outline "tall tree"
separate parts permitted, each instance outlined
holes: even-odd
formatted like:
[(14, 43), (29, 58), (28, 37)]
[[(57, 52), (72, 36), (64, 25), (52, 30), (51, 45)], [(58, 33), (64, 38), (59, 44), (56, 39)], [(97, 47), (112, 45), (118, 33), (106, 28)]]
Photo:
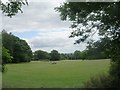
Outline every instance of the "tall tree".
[(30, 62), (30, 61), (32, 58), (32, 53), (31, 49), (25, 40), (23, 40), (15, 36), (10, 33), (8, 34), (5, 30), (3, 31), (2, 32), (2, 43), (5, 48), (8, 49), (10, 54), (13, 58), (12, 62), (14, 63), (23, 62)]
[(37, 60), (46, 60), (50, 58), (49, 53), (45, 51), (39, 50), (38, 50), (34, 52), (34, 59)]
[(50, 59), (51, 61), (55, 61), (60, 60), (60, 55), (58, 51), (56, 50), (52, 50), (50, 54)]
[[(3, 13), (7, 16), (11, 18), (11, 17), (16, 15), (18, 12), (19, 11), (21, 11), (23, 13), (22, 9), (21, 9), (23, 5), (28, 5), (28, 4), (27, 0), (23, 1), (25, 0), (8, 0), (8, 2), (4, 3), (3, 4), (2, 0), (0, 0), (0, 8), (2, 12)], [(3, 70), (4, 72), (5, 65), (3, 63), (2, 66), (3, 67), (4, 67), (3, 69), (2, 67), (2, 72)], [(1, 44), (1, 46), (2, 46), (2, 45)], [(2, 59), (2, 61), (3, 61), (3, 60)]]
[(97, 32), (105, 38), (109, 38), (110, 40), (107, 45), (109, 45), (109, 51), (108, 53), (112, 60), (111, 65), (110, 74), (112, 77), (112, 83), (111, 87), (119, 87), (120, 85), (120, 2), (84, 2), (67, 2), (65, 3), (59, 7), (56, 8), (56, 9), (60, 14), (62, 20), (68, 20), (72, 21), (71, 27), (73, 30), (70, 37), (79, 37), (79, 39), (75, 41), (77, 42), (75, 43), (79, 43), (89, 39), (92, 36)]
[(82, 60), (89, 59), (87, 58), (88, 56), (88, 50), (83, 50), (80, 54)]
[(99, 3), (95, 2), (69, 2), (65, 3), (59, 7), (56, 8), (56, 9), (60, 14), (62, 20), (69, 20), (73, 22), (71, 26), (71, 27), (73, 30), (70, 37), (80, 37), (80, 39), (76, 41), (76, 43), (80, 43), (80, 42), (85, 40), (92, 35), (98, 31), (100, 36), (101, 35), (102, 35), (106, 37), (111, 36), (108, 38), (114, 39), (119, 37), (118, 33), (119, 35), (120, 19), (120, 7), (119, 2), (106, 2), (108, 3), (102, 2)]
[(73, 55), (74, 59), (77, 60), (81, 58), (80, 55), (81, 52), (77, 50), (76, 50)]
[[(1, 70), (0, 71), (5, 72), (6, 69), (5, 66), (6, 63), (11, 62), (13, 57), (11, 56), (8, 49), (6, 49), (3, 45), (2, 47), (2, 42), (0, 42), (0, 60), (1, 58), (0, 63), (0, 68)], [(0, 32), (0, 41), (2, 41), (2, 36)]]

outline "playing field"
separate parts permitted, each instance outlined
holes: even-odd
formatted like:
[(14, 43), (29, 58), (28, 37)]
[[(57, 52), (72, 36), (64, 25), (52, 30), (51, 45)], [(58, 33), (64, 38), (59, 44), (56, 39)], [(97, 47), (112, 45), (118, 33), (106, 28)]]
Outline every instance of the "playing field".
[(58, 61), (57, 64), (52, 64), (49, 62), (37, 61), (33, 61), (29, 63), (13, 64), (9, 64), (5, 66), (9, 69), (8, 70), (7, 72), (3, 74), (3, 87), (8, 88), (48, 88), (53, 88), (58, 87), (58, 88), (62, 87), (67, 88), (75, 88), (82, 87), (83, 84), (82, 83), (90, 79), (90, 77), (96, 76), (97, 75), (101, 73), (107, 73), (108, 70), (110, 65), (110, 60), (83, 60), (85, 61), (77, 60), (66, 60), (62, 61)]

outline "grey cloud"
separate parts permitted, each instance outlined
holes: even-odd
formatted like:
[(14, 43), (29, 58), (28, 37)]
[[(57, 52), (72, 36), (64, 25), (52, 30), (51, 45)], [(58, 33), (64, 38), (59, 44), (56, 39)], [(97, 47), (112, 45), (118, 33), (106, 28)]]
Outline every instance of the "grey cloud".
[(67, 22), (63, 22), (61, 21), (59, 16), (57, 12), (55, 12), (54, 7), (55, 7), (57, 6), (52, 6), (52, 3), (48, 2), (33, 2), (28, 5), (30, 6), (24, 6), (23, 9), (24, 13), (20, 14), (22, 13), (20, 13), (14, 17), (10, 19), (8, 17), (4, 17), (3, 15), (3, 28), (7, 29), (9, 31), (15, 31), (17, 32), (19, 30), (30, 31), (31, 29), (38, 30), (38, 28), (41, 29), (50, 29), (54, 28), (69, 27), (69, 23)]
[(51, 50), (55, 49), (63, 53), (68, 52), (72, 52), (76, 50), (81, 50), (85, 49), (85, 45), (87, 44), (82, 44), (81, 46), (79, 45), (75, 45), (73, 44), (75, 40), (76, 39), (71, 38), (73, 39), (68, 38), (69, 34), (69, 31), (65, 31), (59, 32), (59, 31), (57, 32), (45, 33), (41, 33), (44, 35), (39, 34), (41, 35), (37, 36), (34, 38), (28, 41), (29, 44), (30, 42), (30, 44), (33, 49), (33, 51), (40, 49), (42, 49), (50, 52)]
[[(58, 47), (62, 47), (70, 42), (67, 42), (67, 40), (61, 38), (57, 38), (52, 40), (53, 39), (49, 39), (49, 37), (45, 39), (44, 38), (36, 39), (35, 39), (32, 41), (30, 42), (35, 44), (32, 45), (37, 48), (41, 47), (42, 48), (51, 47), (49, 48)], [(65, 42), (67, 43), (62, 43)]]
[[(2, 16), (3, 20), (2, 25), (3, 23), (3, 28), (7, 30), (7, 31), (16, 32), (22, 32), (22, 33), (27, 31), (37, 31), (40, 33), (37, 36), (33, 37), (30, 39), (25, 38), (31, 47), (33, 51), (38, 50), (38, 49), (45, 50), (50, 52), (53, 49), (59, 50), (61, 52), (72, 52), (76, 50), (81, 50), (85, 49), (85, 44), (79, 45), (75, 45), (73, 44), (75, 40), (76, 39), (69, 39), (68, 36), (69, 36), (71, 31), (69, 29), (70, 23), (68, 21), (64, 22), (60, 20), (59, 14), (56, 11), (55, 13), (54, 6), (55, 8), (58, 4), (56, 6), (55, 2), (31, 2), (30, 1), (29, 6), (24, 6), (23, 8), (23, 12), (25, 13), (20, 13), (15, 16), (16, 17), (10, 18), (4, 16), (4, 15)], [(23, 36), (22, 38), (24, 38)]]

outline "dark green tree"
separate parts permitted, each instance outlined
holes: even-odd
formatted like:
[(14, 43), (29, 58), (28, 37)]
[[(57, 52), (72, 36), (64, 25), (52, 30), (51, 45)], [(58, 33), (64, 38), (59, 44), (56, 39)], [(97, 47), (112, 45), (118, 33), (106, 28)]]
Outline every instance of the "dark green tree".
[(74, 57), (73, 53), (64, 53), (60, 54), (60, 59), (63, 60), (70, 60), (74, 59), (73, 55)]
[(10, 62), (11, 62), (13, 57), (11, 56), (10, 55), (9, 50), (8, 50), (4, 47), (2, 47), (2, 72), (5, 72), (6, 68), (5, 69), (5, 64), (9, 63)]
[[(2, 12), (3, 13), (7, 16), (11, 18), (13, 16), (14, 16), (20, 11), (23, 13), (22, 9), (21, 9), (23, 5), (28, 5), (28, 4), (27, 0), (23, 1), (25, 0), (17, 0), (19, 1), (15, 0), (8, 0), (8, 2), (4, 3), (0, 0), (0, 8)], [(4, 71), (5, 66), (3, 63), (2, 65), (4, 68), (2, 68), (2, 71)], [(2, 45), (1, 44), (1, 46), (2, 46)]]
[(66, 54), (66, 55), (69, 60), (73, 60), (74, 58), (74, 57), (73, 53), (70, 53)]
[(66, 55), (62, 53), (61, 55), (60, 53), (60, 60), (66, 60), (67, 58), (67, 56)]
[(2, 47), (2, 61), (3, 59), (2, 64), (5, 64), (11, 62), (13, 57), (11, 56), (10, 55), (9, 50), (8, 50), (4, 47)]
[(111, 64), (110, 74), (112, 78), (112, 85), (109, 86), (114, 87), (120, 87), (120, 2), (98, 2), (100, 3), (94, 2), (67, 2), (65, 3), (59, 7), (56, 8), (56, 9), (60, 14), (62, 20), (68, 20), (72, 21), (71, 27), (73, 30), (73, 32), (71, 32), (71, 36), (69, 37), (80, 37), (78, 38), (80, 39), (76, 40), (76, 43), (84, 42), (82, 41), (88, 40), (96, 33), (97, 33), (105, 38), (109, 38), (110, 40), (111, 41), (107, 41), (107, 45), (109, 45), (108, 51), (107, 53), (111, 58), (112, 59)]
[[(106, 44), (106, 40), (107, 40), (109, 40), (104, 38), (103, 40), (101, 37), (101, 39), (95, 42), (93, 40), (88, 42), (88, 46), (86, 47), (87, 51), (87, 55), (86, 58), (89, 59), (105, 59), (109, 58), (106, 53), (106, 47), (107, 49)], [(107, 42), (108, 42), (109, 41), (107, 41)]]
[(106, 2), (108, 3), (102, 2), (99, 3), (95, 2), (69, 2), (65, 3), (59, 7), (56, 8), (56, 9), (60, 14), (62, 20), (69, 20), (73, 22), (71, 26), (71, 27), (73, 30), (70, 37), (79, 37), (81, 38), (77, 40), (76, 43), (80, 43), (80, 42), (85, 40), (92, 35), (98, 31), (99, 35), (107, 36), (111, 36), (109, 37), (112, 38), (117, 35), (118, 35), (119, 29), (120, 15), (120, 11), (119, 13), (120, 7), (119, 2)]
[(60, 55), (58, 51), (56, 50), (52, 50), (50, 54), (50, 60), (52, 61), (56, 61), (60, 60)]
[(45, 51), (39, 50), (38, 50), (34, 52), (34, 60), (48, 60), (50, 57), (49, 53)]
[(77, 60), (81, 58), (80, 55), (81, 52), (77, 50), (76, 50), (73, 55), (74, 59)]
[(4, 29), (2, 32), (2, 43), (5, 48), (8, 49), (10, 54), (13, 58), (12, 63), (25, 62), (30, 62), (30, 61), (32, 58), (32, 53), (31, 49), (25, 40), (23, 40), (15, 36), (10, 33), (8, 34)]
[(88, 55), (88, 50), (83, 50), (80, 54), (81, 59), (83, 60), (87, 59)]
[(28, 4), (27, 0), (9, 0), (5, 3), (4, 3), (0, 0), (0, 9), (2, 10), (2, 14), (3, 12), (6, 16), (10, 17), (14, 16), (20, 11), (22, 13), (23, 13), (22, 9), (21, 9), (23, 5), (28, 5)]

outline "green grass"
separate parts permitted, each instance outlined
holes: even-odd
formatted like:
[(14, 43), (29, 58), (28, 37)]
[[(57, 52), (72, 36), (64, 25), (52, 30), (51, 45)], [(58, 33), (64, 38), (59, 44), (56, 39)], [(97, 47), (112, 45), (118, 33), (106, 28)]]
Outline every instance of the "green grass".
[(65, 61), (60, 61), (56, 63), (58, 64), (52, 64), (49, 62), (41, 62), (43, 61), (33, 62), (35, 61), (28, 63), (14, 64), (10, 64), (6, 65), (8, 69), (8, 71), (7, 72), (3, 74), (3, 87), (8, 88), (44, 88), (54, 88), (58, 87), (58, 88), (62, 87), (67, 88), (73, 88), (82, 87), (83, 83), (84, 82), (90, 79), (90, 77), (92, 77), (101, 73), (107, 73), (110, 64), (110, 60), (83, 60), (85, 61), (78, 60), (80, 61), (73, 60), (71, 61), (67, 60), (63, 60)]

